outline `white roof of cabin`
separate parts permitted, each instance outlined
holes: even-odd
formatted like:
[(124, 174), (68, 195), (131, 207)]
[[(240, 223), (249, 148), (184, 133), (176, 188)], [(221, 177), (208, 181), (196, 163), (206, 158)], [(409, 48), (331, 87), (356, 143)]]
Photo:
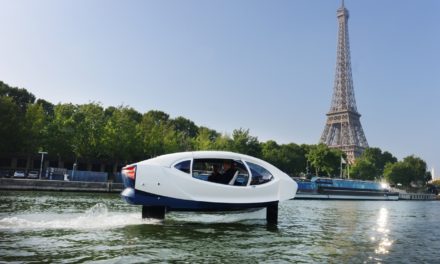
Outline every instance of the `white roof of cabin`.
[(231, 159), (242, 159), (259, 163), (267, 163), (259, 159), (246, 155), (232, 152), (224, 151), (195, 151), (191, 152), (183, 152), (168, 154), (149, 159), (138, 163), (145, 164), (162, 166), (169, 167), (176, 163), (176, 162), (194, 158), (198, 159), (205, 158)]

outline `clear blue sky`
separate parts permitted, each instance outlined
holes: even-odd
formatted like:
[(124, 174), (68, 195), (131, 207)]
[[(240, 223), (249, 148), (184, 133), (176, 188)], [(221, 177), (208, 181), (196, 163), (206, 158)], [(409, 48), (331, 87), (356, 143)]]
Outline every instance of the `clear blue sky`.
[[(81, 104), (93, 101), (101, 102), (105, 106), (128, 105), (143, 113), (153, 109), (163, 111), (174, 117), (183, 116), (197, 123), (228, 134), (240, 127), (247, 129), (261, 141), (272, 139), (279, 143), (318, 144), (330, 106), (336, 60), (337, 26), (336, 12), (341, 0), (239, 0), (112, 1), (102, 0), (63, 0), (8, 1), (0, 0), (0, 80), (13, 86), (24, 87), (38, 97), (54, 102)], [(440, 0), (374, 0), (364, 1), (346, 0), (345, 4), (350, 13), (349, 28), (353, 77), (358, 110), (362, 114), (361, 121), (370, 146), (388, 150), (400, 159), (411, 154), (421, 157), (440, 174)]]

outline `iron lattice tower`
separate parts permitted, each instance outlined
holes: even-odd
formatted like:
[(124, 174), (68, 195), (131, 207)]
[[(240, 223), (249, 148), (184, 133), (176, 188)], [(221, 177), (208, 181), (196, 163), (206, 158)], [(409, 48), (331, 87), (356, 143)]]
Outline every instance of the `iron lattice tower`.
[(333, 94), (330, 110), (327, 114), (327, 119), (325, 127), (321, 137), (320, 142), (325, 144), (331, 148), (335, 148), (340, 149), (346, 153), (349, 162), (351, 163), (362, 154), (363, 150), (368, 147), (368, 144), (360, 122), (360, 115), (357, 110), (353, 85), (350, 57), (349, 39), (348, 30), (348, 23), (349, 14), (342, 0), (342, 5), (337, 11), (337, 16), (339, 24), (336, 69)]

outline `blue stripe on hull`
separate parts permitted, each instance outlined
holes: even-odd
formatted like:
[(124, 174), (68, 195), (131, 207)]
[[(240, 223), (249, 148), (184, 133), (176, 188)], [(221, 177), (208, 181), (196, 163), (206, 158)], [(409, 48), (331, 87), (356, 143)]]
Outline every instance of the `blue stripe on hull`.
[(121, 194), (122, 197), (127, 203), (135, 205), (154, 206), (165, 206), (168, 210), (179, 211), (229, 211), (242, 210), (252, 208), (262, 208), (279, 201), (274, 201), (262, 203), (214, 203), (210, 202), (196, 201), (186, 200), (152, 194), (133, 189), (134, 188), (126, 188)]

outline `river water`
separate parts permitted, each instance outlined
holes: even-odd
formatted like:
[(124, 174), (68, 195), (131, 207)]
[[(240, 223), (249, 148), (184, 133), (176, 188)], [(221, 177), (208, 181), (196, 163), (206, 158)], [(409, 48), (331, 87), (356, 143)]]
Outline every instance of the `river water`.
[(440, 202), (392, 201), (322, 201), (290, 200), (280, 204), (278, 228), (267, 228), (264, 210), (250, 213), (218, 214), (186, 213), (170, 213), (163, 223), (141, 219), (140, 207), (125, 204), (117, 194), (99, 194), (48, 192), (24, 192), (0, 191), (0, 262), (35, 263), (47, 262), (66, 263), (153, 263), (160, 262), (183, 263), (440, 263)]

